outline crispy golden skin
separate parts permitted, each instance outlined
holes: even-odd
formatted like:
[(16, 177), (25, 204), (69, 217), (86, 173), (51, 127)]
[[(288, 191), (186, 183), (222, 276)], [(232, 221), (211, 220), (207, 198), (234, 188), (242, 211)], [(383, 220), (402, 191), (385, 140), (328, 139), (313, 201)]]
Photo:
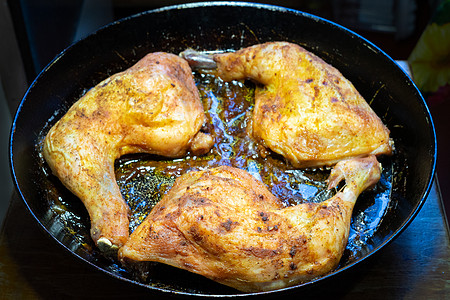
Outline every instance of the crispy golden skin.
[(216, 54), (209, 57), (189, 50), (181, 53), (193, 67), (201, 68), (216, 69), (216, 73), (225, 81), (250, 79), (258, 83), (255, 95), (255, 103), (250, 130), (253, 137), (264, 146), (283, 156), (296, 167), (314, 167), (334, 164), (343, 159), (367, 155), (391, 154), (389, 131), (352, 84), (336, 69), (312, 53), (295, 44), (284, 42), (271, 42), (255, 45), (235, 52)]
[(119, 250), (119, 258), (125, 263), (140, 261), (153, 261), (163, 263), (194, 272), (221, 283), (245, 292), (273, 290), (297, 284), (327, 273), (336, 267), (344, 251), (348, 238), (352, 210), (358, 196), (363, 190), (377, 182), (380, 177), (380, 167), (375, 156), (338, 162), (329, 177), (330, 187), (336, 185), (345, 177), (346, 187), (332, 198), (321, 203), (309, 203), (285, 208), (278, 199), (270, 193), (264, 185), (245, 171), (231, 167), (223, 166), (205, 171), (191, 172), (183, 175), (177, 179), (173, 187), (154, 208), (143, 222), (131, 235), (125, 246)]
[(205, 119), (203, 108), (192, 76), (192, 72), (186, 61), (175, 55), (164, 53), (150, 53), (130, 68), (114, 75), (95, 86), (70, 108), (68, 112), (52, 127), (45, 138), (43, 150), (44, 157), (53, 172), (69, 190), (81, 199), (89, 213), (91, 221), (91, 236), (99, 247), (106, 251), (123, 246), (129, 235), (128, 208), (122, 197), (114, 176), (114, 161), (122, 155), (143, 152), (172, 157), (181, 157), (189, 150), (199, 153), (207, 151), (212, 145), (213, 139), (199, 131)]

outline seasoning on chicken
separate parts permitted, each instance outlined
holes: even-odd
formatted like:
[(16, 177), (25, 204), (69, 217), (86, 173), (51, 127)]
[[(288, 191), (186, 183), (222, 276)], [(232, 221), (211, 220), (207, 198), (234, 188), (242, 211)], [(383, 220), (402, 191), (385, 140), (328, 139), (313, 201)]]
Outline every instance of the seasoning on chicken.
[(307, 203), (294, 206), (284, 207), (278, 199), (269, 192), (265, 185), (243, 170), (227, 166), (223, 166), (204, 171), (186, 173), (177, 179), (173, 187), (153, 209), (145, 220), (131, 235), (128, 241), (119, 251), (119, 257), (123, 263), (150, 261), (163, 263), (193, 272), (245, 292), (265, 291), (283, 288), (307, 281), (332, 271), (338, 264), (347, 243), (352, 212), (356, 199), (362, 191), (376, 183), (380, 177), (380, 166), (374, 155), (366, 158), (357, 158), (339, 162), (332, 171), (329, 180), (329, 188), (334, 187), (344, 178), (347, 185), (333, 197), (321, 203)]
[(199, 131), (205, 119), (203, 107), (189, 66), (186, 61), (175, 55), (164, 53), (150, 53), (130, 68), (106, 79), (90, 90), (70, 108), (68, 112), (50, 129), (44, 141), (43, 154), (52, 171), (70, 191), (80, 198), (89, 213), (91, 221), (91, 236), (101, 250), (112, 253), (125, 243), (129, 235), (128, 207), (122, 197), (114, 175), (114, 161), (122, 155), (142, 152), (171, 157), (180, 157), (191, 151), (197, 154), (207, 152), (212, 145), (214, 139)]
[(234, 52), (215, 54), (210, 56), (191, 50), (184, 51), (180, 54), (195, 68), (215, 69), (216, 74), (225, 81), (250, 79), (257, 83), (252, 121), (249, 130), (252, 136), (262, 145), (283, 156), (295, 167), (314, 167), (332, 165), (343, 159), (368, 155), (390, 154), (392, 150), (389, 137), (389, 131), (352, 84), (336, 69), (312, 53), (295, 44), (284, 42), (272, 42), (256, 45)]

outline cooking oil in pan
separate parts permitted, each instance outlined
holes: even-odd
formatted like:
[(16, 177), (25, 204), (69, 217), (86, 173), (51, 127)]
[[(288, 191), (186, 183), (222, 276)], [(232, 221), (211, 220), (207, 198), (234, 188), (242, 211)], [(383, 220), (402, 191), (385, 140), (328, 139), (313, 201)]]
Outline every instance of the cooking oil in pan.
[[(328, 190), (326, 180), (330, 171), (325, 168), (310, 170), (295, 169), (280, 156), (265, 149), (256, 143), (249, 135), (247, 129), (251, 121), (251, 115), (254, 103), (254, 95), (255, 87), (252, 83), (235, 81), (226, 83), (209, 74), (196, 73), (195, 78), (207, 116), (207, 123), (202, 130), (213, 135), (215, 139), (214, 146), (208, 154), (200, 157), (189, 155), (185, 158), (173, 160), (147, 155), (130, 156), (122, 158), (116, 162), (116, 178), (122, 193), (132, 211), (130, 231), (134, 230), (147, 215), (154, 206), (170, 188), (177, 177), (189, 171), (201, 170), (222, 165), (229, 165), (246, 170), (255, 177), (265, 183), (269, 190), (287, 206), (308, 202), (320, 202), (335, 195), (335, 189)], [(357, 258), (361, 250), (368, 247), (368, 242), (377, 229), (384, 215), (389, 208), (392, 170), (389, 159), (383, 162), (384, 169), (382, 177), (374, 190), (365, 192), (361, 195), (354, 213), (346, 255), (351, 259)]]

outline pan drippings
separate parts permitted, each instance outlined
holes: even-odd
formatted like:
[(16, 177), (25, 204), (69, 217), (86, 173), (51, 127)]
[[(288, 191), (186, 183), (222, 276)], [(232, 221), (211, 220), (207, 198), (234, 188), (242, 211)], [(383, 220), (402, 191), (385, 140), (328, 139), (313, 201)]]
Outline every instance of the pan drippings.
[[(270, 191), (287, 206), (308, 202), (320, 202), (333, 196), (336, 190), (327, 190), (326, 178), (329, 174), (329, 169), (295, 169), (280, 156), (265, 149), (251, 138), (248, 131), (253, 107), (255, 86), (250, 82), (224, 82), (213, 75), (195, 72), (195, 78), (208, 119), (203, 130), (214, 135), (215, 143), (210, 152), (200, 157), (189, 155), (187, 157), (173, 160), (149, 155), (135, 155), (122, 158), (116, 162), (116, 179), (123, 195), (131, 209), (130, 231), (134, 230), (142, 221), (153, 207), (170, 188), (177, 177), (187, 172), (215, 167), (222, 165), (229, 165), (244, 169), (267, 185)], [(357, 203), (357, 212), (354, 216), (348, 245), (349, 255), (355, 258), (362, 247), (367, 247), (367, 241), (372, 236), (389, 206), (389, 194), (391, 186), (391, 162), (386, 159), (383, 163), (384, 170), (382, 178), (374, 190), (363, 193)]]
[(131, 156), (123, 158), (116, 163), (116, 177), (124, 197), (132, 209), (132, 221), (130, 227), (132, 231), (173, 183), (175, 178), (186, 172), (226, 165), (233, 166), (244, 169), (270, 187), (271, 192), (281, 200), (285, 206), (298, 204), (308, 201), (319, 201), (331, 197), (335, 191), (327, 191), (325, 181), (329, 172), (325, 170), (306, 171), (293, 169), (282, 157), (265, 149), (254, 141), (250, 136), (248, 132), (254, 100), (254, 86), (250, 83), (244, 83), (236, 81), (229, 83), (224, 82), (211, 75), (197, 73), (195, 77), (207, 115), (208, 121), (203, 130), (212, 134), (215, 138), (215, 145), (208, 154), (200, 157), (189, 155), (184, 158), (172, 160), (148, 155)]

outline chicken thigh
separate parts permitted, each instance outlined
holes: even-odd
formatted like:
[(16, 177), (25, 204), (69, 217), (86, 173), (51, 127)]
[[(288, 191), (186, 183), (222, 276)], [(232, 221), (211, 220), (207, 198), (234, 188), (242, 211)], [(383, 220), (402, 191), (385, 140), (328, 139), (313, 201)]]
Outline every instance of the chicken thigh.
[(357, 158), (339, 162), (332, 171), (329, 178), (329, 188), (334, 187), (344, 178), (346, 182), (345, 187), (333, 197), (321, 203), (309, 203), (286, 207), (274, 196), (269, 192), (265, 185), (243, 170), (227, 166), (223, 166), (204, 171), (186, 173), (177, 179), (173, 187), (153, 209), (145, 220), (131, 235), (128, 241), (119, 251), (119, 258), (124, 263), (150, 261), (163, 263), (193, 272), (245, 292), (251, 292), (273, 290), (301, 283), (330, 272), (337, 266), (347, 243), (352, 212), (356, 199), (363, 190), (376, 183), (380, 177), (380, 166), (374, 155), (366, 158)]
[(114, 175), (114, 160), (125, 154), (144, 152), (170, 157), (181, 157), (188, 151), (198, 154), (208, 151), (213, 142), (212, 138), (199, 131), (205, 119), (203, 107), (192, 76), (192, 72), (186, 61), (176, 55), (165, 53), (150, 53), (130, 68), (106, 79), (90, 90), (72, 106), (69, 110), (49, 131), (44, 140), (43, 153), (45, 159), (53, 172), (69, 190), (79, 197), (87, 209), (91, 220), (91, 236), (99, 248), (105, 252), (116, 250), (125, 243), (129, 235), (128, 207), (122, 197)]
[(190, 62), (191, 66), (198, 68), (215, 69), (216, 74), (225, 81), (250, 79), (256, 82), (255, 105), (249, 130), (252, 136), (262, 145), (283, 156), (295, 167), (315, 167), (334, 164), (343, 159), (367, 155), (391, 154), (389, 131), (352, 84), (336, 69), (312, 53), (297, 45), (286, 42), (271, 42), (248, 47), (235, 52), (215, 54), (210, 56), (189, 50), (180, 54)]

